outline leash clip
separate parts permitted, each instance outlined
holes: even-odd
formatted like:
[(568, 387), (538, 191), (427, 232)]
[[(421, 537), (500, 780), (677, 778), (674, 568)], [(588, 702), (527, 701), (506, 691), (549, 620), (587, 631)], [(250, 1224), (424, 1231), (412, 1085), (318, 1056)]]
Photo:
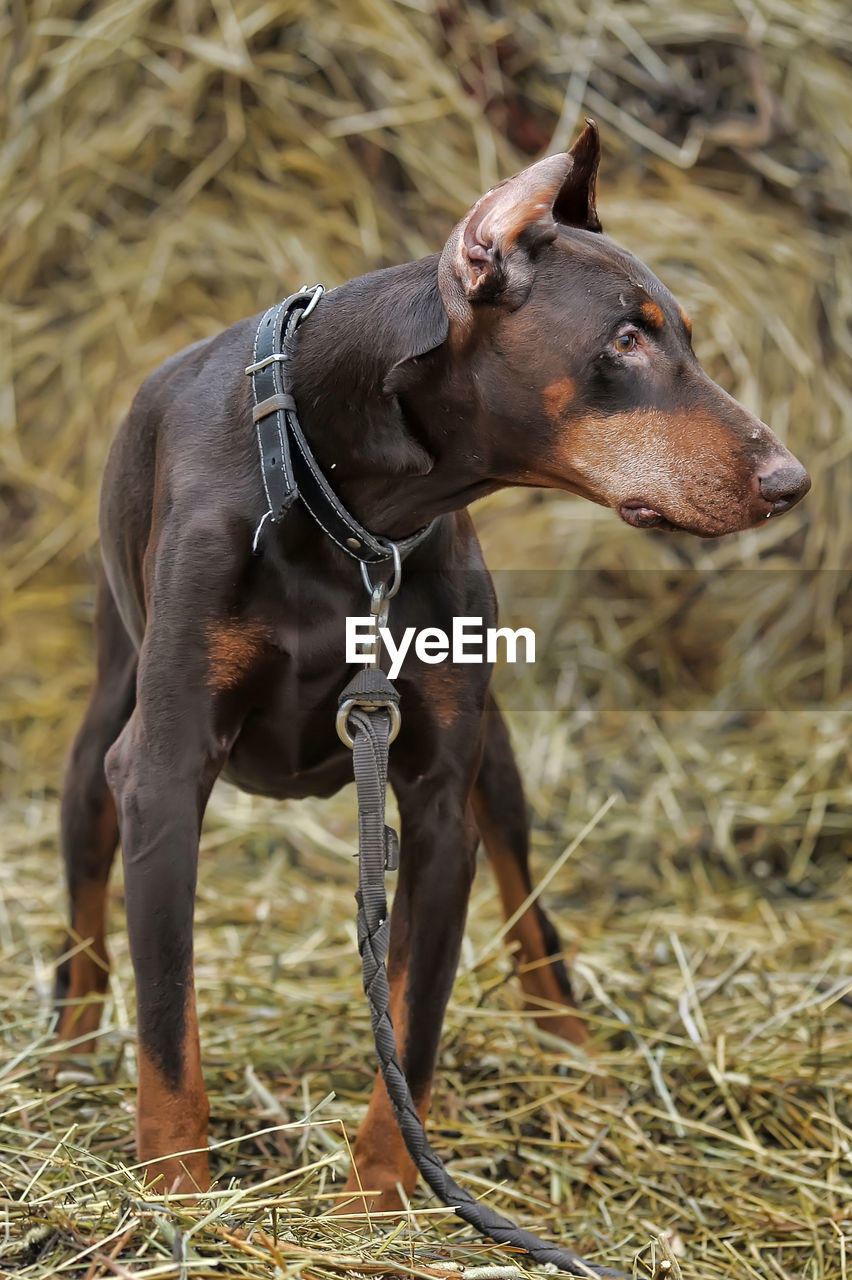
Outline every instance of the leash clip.
[(367, 665), (380, 666), (383, 650), (382, 629), (387, 627), (389, 611), (389, 599), (383, 582), (374, 586), (371, 593), (370, 607), (374, 636), (372, 643), (372, 650), (373, 662)]
[[(402, 574), (400, 551), (396, 543), (389, 542), (393, 563), (393, 574), (389, 583), (382, 581), (372, 583), (365, 563), (361, 562), (362, 579), (370, 595), (370, 612), (373, 628), (372, 648), (369, 655), (364, 655), (366, 664), (341, 693), (336, 721), (336, 731), (341, 741), (350, 749), (354, 749), (354, 739), (348, 725), (350, 712), (357, 707), (369, 712), (386, 708), (390, 718), (388, 745), (394, 741), (401, 727), (401, 717), (398, 692), (380, 666), (383, 649), (381, 630), (387, 626), (390, 600), (399, 590)], [(387, 867), (391, 868), (394, 858), (390, 850), (387, 855)], [(366, 662), (368, 656), (373, 660)]]
[(393, 575), (389, 584), (382, 581), (375, 583), (371, 581), (365, 561), (360, 564), (362, 579), (370, 597), (370, 614), (373, 621), (373, 630), (374, 634), (371, 651), (373, 662), (365, 665), (380, 667), (383, 648), (381, 630), (387, 627), (390, 601), (397, 593), (401, 584), (402, 570), (400, 549), (396, 543), (388, 542), (393, 561)]

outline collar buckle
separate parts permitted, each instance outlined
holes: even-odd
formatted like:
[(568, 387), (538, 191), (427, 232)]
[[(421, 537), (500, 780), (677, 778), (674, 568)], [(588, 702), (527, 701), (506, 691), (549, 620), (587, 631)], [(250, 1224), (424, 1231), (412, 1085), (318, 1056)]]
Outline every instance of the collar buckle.
[(320, 283), (302, 288), (265, 312), (258, 326), (251, 363), (244, 370), (252, 380), (255, 422), (267, 508), (256, 528), (252, 550), (257, 551), (265, 524), (279, 522), (298, 498), (322, 530), (342, 551), (360, 562), (366, 588), (372, 596), (373, 587), (365, 568), (367, 564), (385, 565), (392, 560), (394, 574), (385, 592), (389, 599), (399, 590), (402, 559), (426, 538), (434, 522), (397, 542), (367, 531), (342, 504), (320, 468), (301, 427), (293, 394), (291, 365), (292, 343), (296, 330), (318, 304), (325, 291)]

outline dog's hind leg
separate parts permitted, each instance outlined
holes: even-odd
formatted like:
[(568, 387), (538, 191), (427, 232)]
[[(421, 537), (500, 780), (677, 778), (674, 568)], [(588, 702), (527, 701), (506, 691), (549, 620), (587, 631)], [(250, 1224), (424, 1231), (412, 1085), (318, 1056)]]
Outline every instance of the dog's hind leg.
[[(476, 822), (498, 883), (505, 919), (512, 919), (533, 890), (528, 861), (529, 849), (528, 818), (522, 783), (505, 723), (492, 694), (486, 710), (483, 756), (471, 798)], [(574, 1002), (557, 932), (537, 900), (527, 907), (509, 929), (508, 941), (515, 946), (520, 981), (527, 998), (526, 1005), (541, 1028), (578, 1045), (588, 1038), (584, 1025), (574, 1012)]]
[(58, 1035), (64, 1040), (75, 1040), (74, 1053), (91, 1049), (99, 1025), (102, 1002), (108, 980), (108, 958), (105, 943), (105, 914), (107, 885), (119, 837), (115, 803), (105, 780), (104, 757), (122, 730), (134, 707), (137, 654), (120, 618), (103, 570), (99, 582), (96, 611), (97, 678), (83, 722), (72, 747), (66, 767), (61, 800), (61, 845), (70, 906), (70, 931), (64, 950), (68, 953), (57, 968), (55, 994), (59, 1007)]

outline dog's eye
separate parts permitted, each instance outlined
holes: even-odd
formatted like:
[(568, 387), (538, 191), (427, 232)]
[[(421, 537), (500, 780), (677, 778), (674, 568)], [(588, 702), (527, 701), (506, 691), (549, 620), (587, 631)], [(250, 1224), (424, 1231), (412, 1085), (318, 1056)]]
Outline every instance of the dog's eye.
[(631, 352), (637, 347), (637, 335), (633, 330), (619, 334), (616, 338), (614, 344), (616, 350), (622, 354)]

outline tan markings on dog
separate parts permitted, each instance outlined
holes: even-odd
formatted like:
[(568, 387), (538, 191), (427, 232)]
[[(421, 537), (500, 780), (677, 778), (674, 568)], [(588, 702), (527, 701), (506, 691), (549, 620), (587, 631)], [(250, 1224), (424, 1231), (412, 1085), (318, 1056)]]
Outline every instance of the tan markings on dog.
[(84, 1036), (91, 1038), (74, 1046), (74, 1053), (88, 1052), (93, 1046), (93, 1037), (99, 1026), (103, 997), (108, 984), (109, 966), (106, 952), (104, 923), (106, 886), (101, 884), (88, 884), (78, 890), (75, 897), (70, 947), (80, 946), (69, 961), (69, 985), (66, 1004), (61, 1013), (58, 1028), (59, 1039), (75, 1039)]
[(236, 686), (250, 670), (269, 638), (267, 629), (261, 623), (229, 621), (224, 623), (213, 623), (208, 628), (209, 672), (208, 683), (216, 693)]
[[(73, 894), (70, 949), (77, 947), (69, 962), (69, 984), (65, 1005), (61, 1011), (57, 1032), (59, 1038), (79, 1040), (82, 1035), (90, 1038), (74, 1045), (74, 1053), (87, 1053), (94, 1047), (94, 1037), (99, 1025), (104, 994), (108, 986), (109, 964), (105, 941), (106, 882), (91, 880), (77, 886)], [(92, 826), (91, 844), (95, 861), (101, 861), (100, 850), (112, 851), (119, 837), (114, 798), (108, 791)]]
[(182, 1079), (178, 1090), (171, 1086), (140, 1044), (138, 1055), (137, 1150), (140, 1162), (148, 1162), (143, 1177), (147, 1186), (154, 1187), (158, 1194), (203, 1192), (209, 1188), (210, 1180), (207, 1150), (207, 1126), (209, 1107), (201, 1073), (200, 1049), (193, 983), (190, 977), (186, 1008)]
[(693, 329), (693, 325), (691, 319), (683, 308), (679, 308), (679, 315), (690, 337), (692, 337)]
[(653, 327), (658, 329), (663, 327), (664, 323), (664, 318), (662, 310), (657, 303), (649, 300), (642, 305), (641, 309), (641, 313), (646, 322)]
[(559, 421), (574, 398), (575, 392), (575, 383), (571, 377), (566, 376), (556, 380), (545, 387), (542, 396), (546, 414), (553, 421)]
[(427, 701), (442, 728), (448, 729), (456, 722), (460, 712), (460, 696), (462, 683), (457, 672), (452, 666), (441, 664), (424, 670), (421, 679)]
[(705, 409), (685, 409), (671, 413), (658, 409), (637, 409), (604, 416), (591, 415), (574, 422), (570, 439), (556, 440), (549, 457), (542, 459), (533, 479), (539, 485), (567, 488), (608, 506), (639, 500), (659, 511), (666, 519), (712, 537), (751, 526), (751, 465), (739, 448), (745, 434), (761, 425), (739, 406), (730, 426)]
[[(363, 1208), (371, 1212), (393, 1211), (402, 1208), (397, 1186), (401, 1185), (406, 1196), (410, 1196), (416, 1184), (417, 1171), (401, 1136), (383, 1079), (378, 1072), (365, 1118), (358, 1131), (353, 1153), (353, 1166), (343, 1190), (348, 1194), (341, 1199), (337, 1210), (342, 1213), (358, 1213)], [(399, 1060), (404, 1061), (409, 1022), (407, 997), (408, 973), (404, 972), (391, 980), (390, 1012), (395, 1034)], [(431, 1086), (422, 1095), (413, 1098), (420, 1118), (425, 1123), (431, 1097)]]
[[(525, 1007), (533, 1013), (536, 1023), (544, 1030), (577, 1045), (587, 1042), (588, 1036), (584, 1024), (575, 1014), (557, 980), (548, 956), (542, 929), (533, 907), (529, 907), (511, 928), (507, 936), (516, 949), (518, 978), (527, 997)], [(506, 843), (500, 830), (491, 822), (486, 808), (478, 799), (475, 790), (473, 799), (476, 818), (497, 882), (505, 917), (510, 919), (528, 897), (529, 887), (524, 881), (517, 859)]]

